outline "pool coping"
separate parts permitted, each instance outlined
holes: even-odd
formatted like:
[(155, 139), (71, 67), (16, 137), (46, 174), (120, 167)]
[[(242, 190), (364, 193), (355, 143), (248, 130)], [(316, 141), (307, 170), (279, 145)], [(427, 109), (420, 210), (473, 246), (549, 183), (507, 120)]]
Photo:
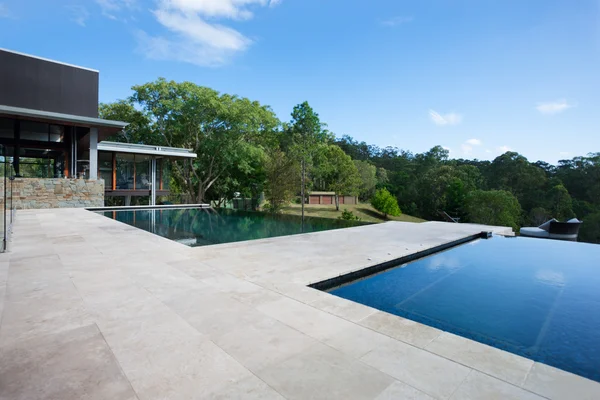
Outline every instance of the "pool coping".
[(156, 205), (126, 206), (104, 207), (88, 207), (84, 209), (93, 212), (112, 211), (125, 211), (144, 210), (148, 210), (181, 209), (208, 208), (213, 208), (208, 204), (199, 203), (201, 204), (184, 204), (162, 205)]
[(307, 286), (321, 291), (327, 291), (380, 273), (385, 271), (435, 254), (470, 242), (479, 239), (487, 239), (491, 237), (491, 232), (482, 231), (481, 233), (469, 236), (407, 255), (367, 267), (318, 282), (310, 284)]

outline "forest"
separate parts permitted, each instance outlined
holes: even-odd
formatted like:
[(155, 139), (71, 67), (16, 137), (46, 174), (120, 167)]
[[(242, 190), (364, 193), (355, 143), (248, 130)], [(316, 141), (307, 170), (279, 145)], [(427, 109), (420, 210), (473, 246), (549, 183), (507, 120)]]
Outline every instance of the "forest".
[(442, 212), (463, 222), (511, 226), (517, 231), (522, 226), (537, 226), (551, 218), (565, 220), (575, 217), (583, 220), (579, 241), (600, 243), (600, 152), (559, 161), (557, 166), (541, 161), (531, 162), (517, 152), (507, 152), (490, 161), (449, 158), (448, 151), (437, 145), (423, 154), (387, 146), (383, 148), (331, 132), (307, 102), (299, 104), (292, 110), (289, 121), (280, 121), (270, 107), (246, 98), (222, 93), (190, 82), (173, 82), (161, 79), (133, 87), (130, 98), (100, 105), (99, 115), (103, 118), (125, 121), (131, 124), (113, 140), (136, 143), (188, 148), (196, 152), (198, 157), (192, 164), (174, 163), (171, 189), (195, 201), (221, 203), (239, 193), (244, 197), (258, 198), (263, 192), (266, 199), (263, 210), (269, 212), (280, 212), (283, 207), (310, 190), (326, 190), (341, 195), (358, 195), (361, 201), (368, 202), (387, 190), (396, 199), (400, 212), (429, 220), (443, 220)]

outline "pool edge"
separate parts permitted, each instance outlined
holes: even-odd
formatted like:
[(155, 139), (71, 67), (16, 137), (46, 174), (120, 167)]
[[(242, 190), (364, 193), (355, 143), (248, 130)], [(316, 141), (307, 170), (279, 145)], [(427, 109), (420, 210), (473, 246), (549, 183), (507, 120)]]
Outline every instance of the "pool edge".
[(491, 237), (491, 232), (483, 231), (477, 234), (472, 235), (424, 250), (387, 261), (358, 270), (354, 271), (308, 285), (311, 288), (322, 291), (327, 291), (369, 276), (374, 275), (406, 263), (414, 261), (431, 255), (472, 241), (478, 239), (486, 239)]

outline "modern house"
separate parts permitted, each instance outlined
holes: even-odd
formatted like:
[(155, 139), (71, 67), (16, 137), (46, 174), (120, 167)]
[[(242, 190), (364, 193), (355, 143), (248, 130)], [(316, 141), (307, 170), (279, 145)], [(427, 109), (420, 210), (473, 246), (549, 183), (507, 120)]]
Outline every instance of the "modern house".
[(157, 196), (168, 195), (169, 160), (196, 157), (190, 150), (131, 144), (103, 142), (124, 128), (128, 123), (98, 118), (99, 71), (6, 50), (0, 48), (0, 146), (0, 155), (9, 176), (16, 176), (11, 186), (15, 208), (95, 207), (104, 206), (105, 196), (124, 198), (127, 205), (133, 196), (148, 196), (148, 204), (155, 205)]

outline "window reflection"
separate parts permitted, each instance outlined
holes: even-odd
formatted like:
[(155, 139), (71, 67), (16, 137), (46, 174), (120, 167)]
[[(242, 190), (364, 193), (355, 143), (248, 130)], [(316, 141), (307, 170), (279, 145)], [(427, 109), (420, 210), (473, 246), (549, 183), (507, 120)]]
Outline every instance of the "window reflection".
[(134, 176), (135, 164), (134, 155), (128, 154), (118, 153), (116, 156), (116, 175), (117, 183), (116, 185), (117, 189), (126, 190), (134, 190)]

